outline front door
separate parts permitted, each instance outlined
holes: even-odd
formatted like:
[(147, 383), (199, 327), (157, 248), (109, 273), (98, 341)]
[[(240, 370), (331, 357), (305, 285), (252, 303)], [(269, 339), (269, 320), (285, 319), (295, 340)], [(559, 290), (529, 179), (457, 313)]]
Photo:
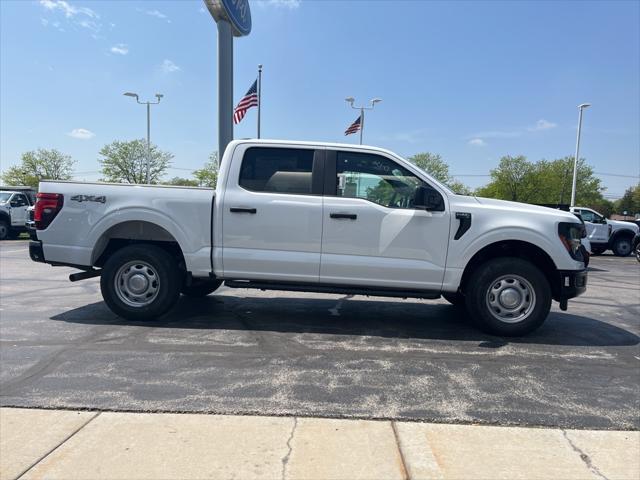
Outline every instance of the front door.
[(392, 159), (382, 155), (343, 151), (335, 152), (327, 151), (326, 175), (336, 175), (325, 187), (320, 279), (322, 283), (430, 290), (440, 290), (444, 275), (450, 224), (450, 216), (445, 203), (445, 211), (432, 212), (413, 208), (413, 203), (417, 187), (428, 183)]
[(581, 209), (579, 212), (582, 218), (585, 223), (585, 227), (587, 231), (587, 235), (591, 243), (607, 243), (609, 239), (609, 227), (605, 218), (591, 210), (585, 209)]
[(228, 279), (269, 280), (311, 283), (318, 282), (319, 276), (322, 217), (322, 157), (325, 151), (317, 151), (312, 148), (291, 148), (260, 146), (244, 147), (242, 162), (235, 162), (231, 165), (223, 200), (223, 247), (222, 251), (224, 276)]
[(24, 226), (26, 221), (26, 211), (29, 206), (29, 203), (26, 196), (21, 193), (17, 193), (12, 196), (10, 201), (11, 211), (11, 222), (12, 226)]

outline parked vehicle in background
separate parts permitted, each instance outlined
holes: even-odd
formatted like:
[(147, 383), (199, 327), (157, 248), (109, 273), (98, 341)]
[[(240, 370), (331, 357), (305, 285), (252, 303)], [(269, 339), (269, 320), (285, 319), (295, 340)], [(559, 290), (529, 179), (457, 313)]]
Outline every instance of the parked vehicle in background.
[(636, 233), (635, 237), (634, 237), (632, 246), (633, 250), (633, 251), (638, 262), (640, 262), (640, 233)]
[(571, 207), (571, 212), (579, 214), (584, 222), (587, 230), (587, 236), (590, 241), (593, 255), (603, 254), (606, 250), (611, 249), (616, 256), (628, 256), (632, 251), (632, 243), (634, 236), (639, 230), (638, 226), (630, 222), (611, 220), (604, 218), (605, 217), (592, 209), (581, 207)]
[(85, 270), (70, 277), (73, 281), (101, 275), (101, 289), (105, 302), (117, 315), (134, 320), (151, 320), (170, 310), (180, 295), (203, 296), (215, 291), (224, 281), (227, 287), (434, 299), (442, 296), (453, 304), (464, 306), (480, 328), (497, 335), (523, 335), (539, 327), (548, 315), (553, 298), (566, 311), (568, 300), (586, 291), (587, 274), (581, 242), (585, 226), (571, 213), (525, 204), (455, 194), (413, 164), (386, 150), (362, 146), (301, 142), (244, 140), (231, 142), (223, 155), (216, 189), (47, 181), (41, 182), (35, 209), (37, 240), (30, 243), (30, 257), (35, 261), (72, 266)]
[(34, 202), (35, 191), (30, 187), (2, 187), (0, 190), (0, 240), (17, 237), (21, 233), (26, 231), (27, 210)]

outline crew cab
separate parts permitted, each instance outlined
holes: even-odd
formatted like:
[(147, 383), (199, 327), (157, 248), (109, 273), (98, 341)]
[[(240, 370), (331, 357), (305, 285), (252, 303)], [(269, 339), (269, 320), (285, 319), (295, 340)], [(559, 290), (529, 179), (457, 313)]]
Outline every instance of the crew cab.
[(587, 235), (591, 245), (591, 252), (596, 255), (603, 253), (610, 248), (616, 256), (628, 256), (632, 251), (632, 244), (634, 236), (638, 233), (638, 226), (630, 222), (619, 221), (607, 219), (604, 216), (592, 209), (583, 207), (571, 207), (571, 212), (579, 215), (585, 223)]
[(580, 241), (585, 227), (573, 214), (537, 206), (455, 194), (412, 163), (387, 150), (363, 146), (288, 141), (246, 140), (231, 142), (223, 155), (216, 189), (49, 181), (41, 182), (35, 212), (37, 239), (29, 245), (33, 261), (78, 267), (82, 272), (70, 275), (72, 281), (99, 275), (104, 302), (118, 315), (134, 320), (154, 319), (171, 309), (180, 295), (203, 296), (214, 291), (223, 283), (228, 287), (433, 299), (443, 297), (453, 304), (464, 306), (478, 326), (489, 333), (508, 336), (525, 334), (539, 327), (548, 315), (553, 298), (566, 311), (568, 300), (586, 291), (587, 275)]
[(27, 231), (26, 225), (27, 217), (27, 209), (33, 204), (32, 197), (32, 192), (30, 188), (22, 187), (14, 187), (10, 189), (0, 188), (0, 240), (17, 237), (21, 233)]

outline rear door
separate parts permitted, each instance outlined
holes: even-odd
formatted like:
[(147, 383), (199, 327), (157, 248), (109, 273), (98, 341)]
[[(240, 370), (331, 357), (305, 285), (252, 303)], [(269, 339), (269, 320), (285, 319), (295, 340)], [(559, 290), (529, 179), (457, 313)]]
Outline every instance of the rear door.
[(223, 198), (222, 239), (222, 255), (224, 275), (226, 279), (273, 280), (310, 283), (318, 282), (319, 276), (322, 221), (323, 151), (312, 147), (254, 146), (244, 144), (239, 146), (234, 158), (241, 156), (242, 160), (231, 163)]
[(413, 203), (417, 187), (428, 183), (391, 158), (379, 154), (343, 151), (327, 151), (325, 196), (324, 206), (320, 281), (324, 283), (440, 291), (443, 282), (449, 235), (450, 219), (447, 202), (443, 201), (446, 211), (430, 212), (414, 208)]

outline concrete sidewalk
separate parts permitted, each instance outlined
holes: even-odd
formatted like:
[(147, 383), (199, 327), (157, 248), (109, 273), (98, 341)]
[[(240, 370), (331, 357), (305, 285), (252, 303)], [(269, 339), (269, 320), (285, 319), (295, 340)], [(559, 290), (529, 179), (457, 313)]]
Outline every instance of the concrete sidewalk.
[(0, 412), (0, 479), (192, 479), (215, 478), (259, 479), (466, 479), (640, 479), (640, 431), (590, 431), (414, 423), (383, 421), (343, 420), (310, 418), (168, 414), (106, 413), (2, 408)]

